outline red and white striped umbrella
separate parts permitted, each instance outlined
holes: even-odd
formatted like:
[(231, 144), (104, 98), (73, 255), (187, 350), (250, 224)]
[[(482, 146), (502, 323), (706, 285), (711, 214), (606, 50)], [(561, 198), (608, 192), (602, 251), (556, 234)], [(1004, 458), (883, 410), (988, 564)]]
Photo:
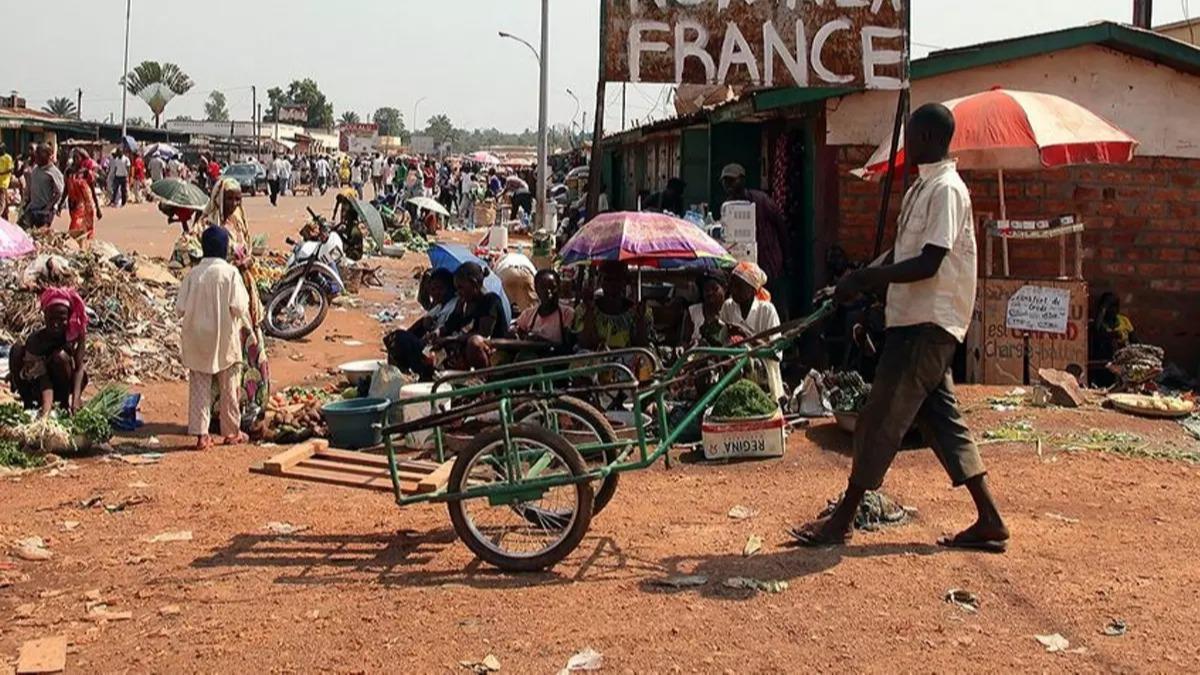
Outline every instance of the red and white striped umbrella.
[[(961, 169), (1028, 170), (1079, 164), (1111, 164), (1131, 162), (1138, 142), (1123, 131), (1080, 105), (1056, 95), (997, 88), (943, 103), (954, 113), (956, 131), (950, 150)], [(891, 140), (890, 134), (863, 168), (854, 172), (861, 177), (871, 178), (883, 175), (887, 169)], [(902, 140), (896, 164), (902, 167), (905, 161)]]

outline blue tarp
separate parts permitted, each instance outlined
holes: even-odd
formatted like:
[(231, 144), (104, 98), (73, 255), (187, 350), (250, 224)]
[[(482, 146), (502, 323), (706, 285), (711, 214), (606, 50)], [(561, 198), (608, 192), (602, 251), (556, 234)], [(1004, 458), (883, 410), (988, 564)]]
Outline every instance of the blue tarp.
[(501, 299), (503, 304), (506, 324), (511, 323), (513, 319), (511, 304), (504, 291), (502, 283), (498, 276), (491, 270), (488, 264), (473, 254), (467, 246), (461, 244), (447, 243), (437, 243), (430, 247), (428, 254), (432, 269), (445, 269), (453, 273), (465, 262), (474, 262), (482, 266), (489, 273), (485, 277), (483, 286), (486, 291), (496, 293)]

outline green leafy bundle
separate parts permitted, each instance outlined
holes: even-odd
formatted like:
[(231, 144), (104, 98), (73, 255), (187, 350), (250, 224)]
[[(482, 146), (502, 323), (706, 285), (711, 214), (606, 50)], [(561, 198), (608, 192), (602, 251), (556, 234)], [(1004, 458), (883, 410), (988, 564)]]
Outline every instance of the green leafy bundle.
[(712, 416), (722, 418), (737, 419), (763, 416), (773, 414), (778, 408), (778, 404), (771, 400), (770, 396), (756, 383), (747, 379), (743, 379), (732, 385), (719, 396), (713, 408)]

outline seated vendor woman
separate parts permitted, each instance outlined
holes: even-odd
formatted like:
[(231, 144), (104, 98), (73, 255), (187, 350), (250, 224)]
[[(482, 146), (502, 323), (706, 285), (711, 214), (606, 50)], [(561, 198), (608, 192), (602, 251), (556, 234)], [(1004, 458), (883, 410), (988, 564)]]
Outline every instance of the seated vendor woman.
[(505, 337), (508, 332), (502, 299), (496, 293), (486, 292), (483, 286), (485, 272), (482, 266), (474, 262), (466, 262), (461, 265), (454, 275), (454, 284), (457, 295), (457, 302), (440, 331), (436, 344), (446, 349), (445, 367), (457, 370), (486, 368), (491, 365), (492, 348), (488, 343), (488, 339)]
[(622, 262), (608, 261), (601, 265), (599, 271), (600, 297), (591, 289), (585, 289), (582, 295), (582, 303), (575, 315), (575, 329), (580, 347), (588, 350), (621, 349), (632, 347), (646, 347), (649, 342), (650, 320), (648, 310), (644, 305), (636, 303), (626, 297), (628, 282), (628, 266)]
[[(765, 289), (768, 279), (766, 273), (755, 263), (743, 261), (734, 268), (730, 285), (730, 297), (722, 308), (721, 317), (729, 326), (733, 335), (746, 339), (780, 326), (779, 314), (771, 301), (771, 294)], [(786, 397), (779, 359), (764, 359), (762, 363), (763, 374), (761, 378), (772, 398), (777, 401)]]
[(12, 390), (20, 397), (26, 409), (39, 409), (41, 416), (48, 416), (55, 405), (74, 412), (82, 405), (82, 393), (87, 383), (85, 367), (85, 340), (87, 317), (83, 301), (75, 290), (66, 288), (48, 288), (39, 296), (45, 327), (33, 332), (24, 343), (15, 344), (10, 353), (10, 381)]
[(728, 346), (730, 337), (729, 327), (721, 317), (721, 312), (727, 299), (726, 280), (724, 273), (715, 270), (704, 273), (698, 281), (702, 302), (691, 305), (683, 320), (681, 339), (680, 344), (689, 347), (701, 346), (708, 347), (721, 347)]
[(453, 276), (447, 269), (437, 269), (422, 277), (419, 299), (427, 312), (407, 329), (396, 330), (384, 336), (384, 344), (387, 351), (389, 364), (407, 373), (414, 373), (423, 381), (432, 381), (434, 374), (433, 362), (425, 353), (425, 345), (432, 344), (457, 304)]
[(548, 343), (560, 351), (569, 346), (572, 337), (569, 329), (573, 324), (575, 315), (574, 308), (560, 300), (560, 279), (558, 273), (550, 269), (544, 269), (537, 272), (534, 278), (534, 286), (538, 301), (537, 306), (530, 307), (520, 314), (516, 322), (516, 334), (519, 339)]

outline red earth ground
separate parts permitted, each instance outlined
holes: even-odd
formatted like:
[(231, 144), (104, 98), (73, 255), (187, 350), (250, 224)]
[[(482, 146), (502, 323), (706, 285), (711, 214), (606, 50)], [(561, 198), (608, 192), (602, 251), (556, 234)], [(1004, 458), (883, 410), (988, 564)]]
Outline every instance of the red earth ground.
[[(973, 510), (965, 492), (951, 489), (933, 454), (924, 449), (901, 453), (884, 489), (917, 512), (913, 522), (876, 533), (861, 533), (847, 548), (807, 552), (784, 547), (786, 527), (809, 518), (842, 489), (849, 465), (847, 436), (825, 421), (791, 434), (784, 459), (721, 465), (679, 461), (624, 476), (614, 502), (596, 519), (579, 549), (551, 572), (510, 576), (480, 564), (456, 538), (443, 506), (397, 508), (387, 496), (252, 475), (247, 469), (279, 449), (248, 446), (190, 453), (184, 435), (186, 388), (181, 382), (142, 385), (147, 427), (128, 443), (159, 437), (165, 459), (140, 467), (101, 457), (78, 458), (70, 468), (0, 481), (0, 578), (14, 582), (0, 589), (0, 673), (14, 666), (23, 641), (65, 634), (70, 672), (468, 672), (459, 661), (481, 661), (490, 653), (510, 673), (554, 673), (574, 654), (590, 646), (604, 655), (604, 672), (1196, 672), (1200, 667), (1200, 564), (1195, 512), (1200, 500), (1200, 467), (1179, 460), (1132, 458), (1101, 450), (1064, 451), (1060, 437), (1096, 428), (1135, 433), (1144, 449), (1169, 454), (1200, 452), (1200, 445), (1173, 423), (1140, 419), (1097, 408), (992, 410), (985, 400), (1000, 390), (966, 386), (959, 391), (969, 424), (977, 435), (1012, 420), (1028, 420), (1041, 432), (1059, 435), (1038, 450), (1033, 443), (991, 443), (981, 447), (1014, 539), (1005, 556), (946, 551), (933, 545), (938, 536), (969, 524)], [(383, 327), (369, 316), (422, 258), (414, 253), (384, 273), (390, 290), (365, 292), (362, 307), (335, 313), (308, 341), (272, 346), (276, 386), (334, 379), (325, 370), (347, 359), (375, 357)], [(148, 254), (166, 254), (171, 233), (148, 206), (108, 214), (99, 236)], [(250, 223), (278, 246), (303, 218), (303, 204), (333, 201), (285, 198), (278, 210), (258, 198), (249, 205)], [(40, 535), (55, 557), (38, 563), (7, 556), (11, 541)], [(721, 582), (735, 576), (789, 582), (778, 595), (728, 589)], [(96, 622), (86, 612), (90, 591), (132, 619)], [(652, 583), (673, 573), (708, 576), (702, 587), (668, 591)], [(943, 601), (951, 588), (968, 589), (979, 598), (974, 614)], [(107, 505), (140, 495), (149, 499), (116, 512), (80, 505), (96, 495)], [(1068, 652), (1048, 653), (1033, 635), (1057, 633), (1069, 640)], [(153, 534), (191, 530), (192, 541), (148, 543)], [(266, 530), (272, 520), (308, 528), (284, 537)], [(752, 534), (764, 538), (763, 552), (743, 558), (743, 546)], [(1113, 618), (1129, 625), (1124, 637), (1101, 634)], [(756, 512), (742, 521), (727, 516), (735, 504)]]

